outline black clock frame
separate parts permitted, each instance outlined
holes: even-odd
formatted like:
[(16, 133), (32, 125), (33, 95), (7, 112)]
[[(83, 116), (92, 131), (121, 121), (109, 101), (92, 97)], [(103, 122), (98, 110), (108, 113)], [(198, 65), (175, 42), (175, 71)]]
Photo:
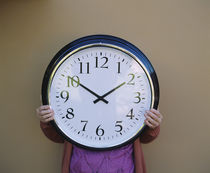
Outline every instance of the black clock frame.
[[(43, 105), (49, 105), (48, 90), (51, 74), (57, 65), (66, 55), (75, 50), (79, 48), (87, 45), (98, 44), (110, 44), (123, 49), (129, 52), (138, 58), (143, 64), (146, 68), (150, 76), (154, 90), (154, 101), (153, 108), (156, 109), (158, 108), (160, 91), (159, 93), (159, 85), (157, 76), (155, 71), (152, 65), (148, 59), (137, 47), (125, 40), (114, 36), (108, 35), (89, 35), (91, 36), (86, 36), (78, 39), (68, 44), (61, 49), (53, 58), (49, 64), (45, 72), (42, 83), (42, 91), (41, 89), (42, 97), (42, 101)], [(123, 143), (116, 146), (106, 148), (102, 148), (88, 147), (78, 143), (70, 138), (60, 130), (58, 126), (56, 125), (55, 121), (51, 121), (52, 126), (56, 127), (57, 132), (61, 134), (65, 139), (71, 143), (83, 148), (93, 150), (108, 150), (118, 148), (122, 146), (126, 145), (132, 142), (139, 137), (141, 133), (144, 129), (147, 128), (145, 124), (143, 127), (134, 137), (127, 141)]]

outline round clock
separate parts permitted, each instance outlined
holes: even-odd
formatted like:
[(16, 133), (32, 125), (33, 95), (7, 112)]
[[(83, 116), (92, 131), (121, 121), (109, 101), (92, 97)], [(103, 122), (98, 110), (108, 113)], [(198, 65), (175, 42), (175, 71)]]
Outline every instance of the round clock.
[(134, 140), (138, 137), (145, 126), (144, 122), (145, 118), (144, 115), (145, 111), (153, 108), (157, 108), (159, 100), (159, 88), (157, 76), (151, 64), (144, 54), (136, 47), (130, 43), (122, 39), (116, 37), (105, 35), (94, 35), (84, 37), (70, 43), (60, 50), (53, 58), (48, 66), (43, 79), (42, 88), (42, 100), (44, 105), (50, 105), (53, 109), (55, 113), (53, 124), (60, 133), (70, 142), (84, 148), (99, 150), (111, 149), (125, 145)]

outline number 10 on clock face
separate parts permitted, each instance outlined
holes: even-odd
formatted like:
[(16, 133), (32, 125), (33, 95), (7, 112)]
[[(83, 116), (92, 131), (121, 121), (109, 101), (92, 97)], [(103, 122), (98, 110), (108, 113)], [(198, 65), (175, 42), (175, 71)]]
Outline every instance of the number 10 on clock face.
[(49, 103), (55, 111), (55, 122), (61, 131), (72, 141), (83, 146), (95, 148), (110, 148), (121, 145), (136, 136), (142, 129), (144, 125), (144, 113), (153, 106), (152, 100), (153, 90), (150, 77), (145, 67), (138, 58), (127, 52), (112, 46), (96, 46), (88, 46), (66, 55), (57, 65), (54, 69), (51, 78), (49, 86)]

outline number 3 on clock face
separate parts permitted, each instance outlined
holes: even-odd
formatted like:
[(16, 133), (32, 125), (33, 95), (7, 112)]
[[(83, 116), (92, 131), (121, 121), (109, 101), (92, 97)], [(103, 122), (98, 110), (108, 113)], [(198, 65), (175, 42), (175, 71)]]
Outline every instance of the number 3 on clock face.
[(158, 106), (159, 94), (159, 89), (157, 77), (151, 64), (144, 54), (133, 45), (124, 40), (116, 37), (104, 35), (95, 35), (81, 38), (69, 44), (59, 51), (52, 60), (45, 73), (42, 86), (42, 94), (43, 104), (47, 104), (51, 105), (55, 112), (55, 119), (53, 124), (66, 139), (75, 144), (82, 147), (99, 150), (111, 149), (125, 145), (137, 138), (144, 127), (144, 115), (145, 111)]

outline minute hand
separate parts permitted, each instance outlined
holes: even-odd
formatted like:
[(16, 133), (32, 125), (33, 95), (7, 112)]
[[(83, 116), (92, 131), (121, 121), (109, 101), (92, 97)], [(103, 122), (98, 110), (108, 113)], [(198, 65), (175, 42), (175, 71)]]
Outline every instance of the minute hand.
[[(74, 82), (76, 82), (77, 84), (80, 85), (80, 86), (95, 96), (100, 100), (106, 103), (106, 104), (108, 104), (108, 101), (100, 97), (102, 97), (97, 94), (85, 86), (71, 77), (70, 77)], [(100, 98), (100, 99), (99, 98)]]
[(101, 100), (105, 98), (103, 97), (105, 97), (113, 92), (125, 84), (127, 82), (124, 82), (122, 83), (113, 89), (101, 96), (97, 99), (92, 102), (96, 103)]

